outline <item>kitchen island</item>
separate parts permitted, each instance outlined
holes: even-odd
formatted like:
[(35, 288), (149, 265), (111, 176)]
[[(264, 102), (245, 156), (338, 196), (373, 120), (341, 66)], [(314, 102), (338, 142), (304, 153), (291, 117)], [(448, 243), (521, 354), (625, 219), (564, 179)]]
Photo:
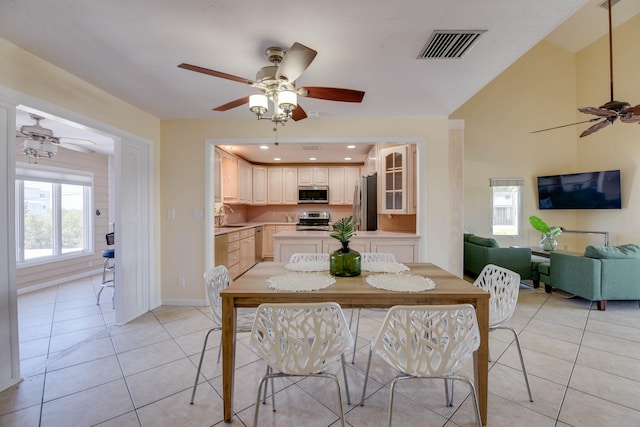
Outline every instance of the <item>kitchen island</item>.
[[(392, 253), (396, 258), (398, 262), (407, 263), (419, 262), (419, 244), (420, 236), (414, 233), (382, 231), (360, 231), (350, 239), (349, 247), (359, 252), (381, 252)], [(326, 231), (286, 231), (273, 234), (274, 246), (274, 262), (288, 262), (293, 253), (330, 253), (340, 248), (341, 244), (337, 239), (330, 237), (330, 232)]]

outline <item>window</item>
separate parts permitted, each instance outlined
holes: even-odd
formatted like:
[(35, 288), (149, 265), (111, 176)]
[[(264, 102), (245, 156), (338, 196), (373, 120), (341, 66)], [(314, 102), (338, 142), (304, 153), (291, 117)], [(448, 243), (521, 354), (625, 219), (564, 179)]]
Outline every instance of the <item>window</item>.
[(523, 178), (490, 178), (491, 194), (492, 224), (492, 235), (497, 236), (517, 236), (520, 234), (521, 222), (521, 191), (523, 184)]
[(16, 260), (19, 265), (46, 262), (87, 254), (93, 252), (92, 211), (93, 175), (89, 173), (45, 166), (16, 163)]

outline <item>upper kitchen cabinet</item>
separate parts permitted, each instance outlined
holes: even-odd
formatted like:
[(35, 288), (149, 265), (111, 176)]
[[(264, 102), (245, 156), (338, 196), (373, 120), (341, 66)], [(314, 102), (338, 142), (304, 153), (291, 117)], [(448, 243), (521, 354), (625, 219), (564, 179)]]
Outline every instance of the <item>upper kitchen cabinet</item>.
[(354, 192), (356, 183), (360, 175), (360, 167), (331, 167), (329, 170), (329, 204), (336, 205), (349, 205), (353, 204), (354, 198)]
[(269, 205), (278, 204), (290, 204), (292, 205), (297, 204), (297, 168), (293, 167), (268, 167), (268, 187), (267, 196)]
[(416, 189), (415, 178), (414, 151), (410, 145), (399, 145), (386, 148), (380, 148), (378, 155), (379, 157), (379, 171), (378, 180), (380, 188), (379, 209), (379, 213), (384, 214), (415, 214), (415, 193)]
[(365, 160), (363, 167), (363, 176), (369, 176), (374, 174), (378, 172), (379, 145), (373, 145), (369, 151)]
[(252, 203), (252, 165), (236, 157), (224, 152), (220, 152), (222, 183), (221, 193), (222, 195), (222, 202), (232, 204), (248, 204)]
[(329, 185), (329, 167), (298, 167), (298, 180), (297, 182), (299, 186), (325, 185)]
[(257, 166), (253, 165), (253, 205), (268, 205), (268, 168), (263, 166)]
[(213, 166), (214, 180), (214, 203), (222, 203), (221, 193), (221, 189), (222, 187), (221, 183), (222, 179), (221, 168), (221, 158), (220, 154), (218, 150), (214, 150), (214, 162)]

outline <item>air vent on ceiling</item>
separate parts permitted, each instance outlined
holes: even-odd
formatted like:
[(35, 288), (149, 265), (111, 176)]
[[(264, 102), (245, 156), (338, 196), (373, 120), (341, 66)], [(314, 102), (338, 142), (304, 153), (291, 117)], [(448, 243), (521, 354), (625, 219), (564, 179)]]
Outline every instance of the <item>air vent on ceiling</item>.
[[(606, 10), (608, 10), (608, 0), (605, 0), (598, 5), (598, 6)], [(611, 0), (611, 5), (612, 7), (617, 4), (620, 0)]]
[(317, 145), (303, 145), (302, 148), (305, 151), (315, 151), (320, 150), (320, 147)]
[(418, 59), (435, 58), (462, 58), (476, 44), (480, 37), (487, 30), (435, 30), (426, 44), (419, 54)]

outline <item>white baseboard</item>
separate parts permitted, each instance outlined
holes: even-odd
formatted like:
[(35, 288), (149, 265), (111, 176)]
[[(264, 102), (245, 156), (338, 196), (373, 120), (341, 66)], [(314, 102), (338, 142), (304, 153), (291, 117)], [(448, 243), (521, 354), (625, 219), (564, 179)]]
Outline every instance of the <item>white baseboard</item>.
[(55, 286), (75, 280), (81, 279), (95, 275), (102, 275), (102, 268), (96, 270), (83, 272), (75, 275), (62, 277), (48, 282), (45, 282), (30, 286), (22, 288), (17, 289), (17, 295), (20, 295), (36, 291), (50, 287)]
[(164, 306), (166, 305), (183, 306), (208, 306), (207, 300), (199, 299), (162, 299), (160, 303)]

